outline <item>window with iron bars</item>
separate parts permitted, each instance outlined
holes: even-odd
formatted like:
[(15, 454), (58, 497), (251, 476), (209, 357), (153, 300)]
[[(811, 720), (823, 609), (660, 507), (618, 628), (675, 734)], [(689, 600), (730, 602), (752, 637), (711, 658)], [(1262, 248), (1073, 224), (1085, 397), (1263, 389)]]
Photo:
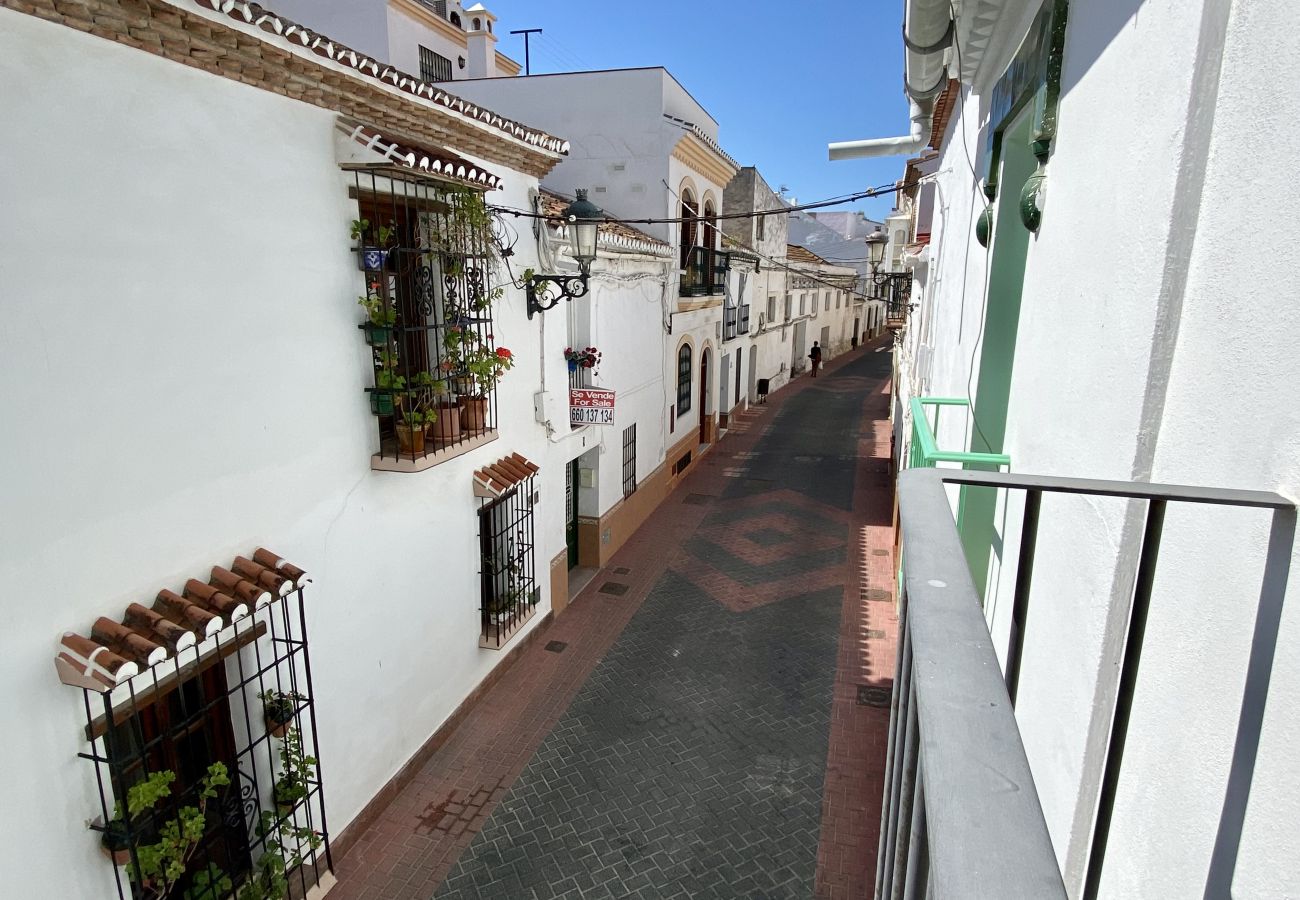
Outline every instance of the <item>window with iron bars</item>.
[(480, 647), (499, 649), (533, 615), (540, 598), (536, 580), (533, 504), (534, 477), (529, 477), (501, 497), (486, 504), (479, 511), (479, 527), (481, 562), (481, 624)]
[[(202, 828), (181, 871), (170, 876), (168, 895), (199, 900), (221, 900), (248, 889), (256, 896), (305, 895), (333, 869), (321, 773), (302, 586), (233, 621), (191, 650), (146, 668), (140, 675), (106, 690), (83, 688), (88, 751), (78, 754), (94, 763), (99, 794), (98, 818), (91, 828), (100, 833), (105, 852), (111, 852), (127, 877), (112, 879), (118, 899), (157, 897), (162, 875), (148, 872), (149, 858), (170, 833), (185, 835), (196, 825)], [(168, 793), (152, 805), (130, 815), (128, 801), (134, 787), (168, 778)], [(203, 797), (204, 781), (216, 763), (224, 767), (228, 784), (215, 786), (211, 797)]]
[(690, 410), (692, 398), (692, 353), (690, 345), (684, 344), (679, 351), (678, 358), (677, 415), (682, 415)]
[(453, 80), (453, 73), (451, 60), (423, 46), (419, 46), (421, 79), (433, 83), (449, 81)]
[(437, 453), (496, 433), (496, 381), (510, 364), (509, 351), (494, 346), (492, 307), (501, 290), (492, 286), (493, 260), (489, 215), (480, 192), (428, 179), (406, 177), (385, 166), (354, 169), (359, 228), (356, 251), (365, 277), (364, 320), (360, 326), (373, 352), (374, 386), (367, 389), (379, 429), (378, 460), (413, 464), (417, 468), (439, 461)]
[(634, 423), (623, 430), (623, 494), (625, 498), (636, 491), (637, 486), (636, 471), (636, 424)]

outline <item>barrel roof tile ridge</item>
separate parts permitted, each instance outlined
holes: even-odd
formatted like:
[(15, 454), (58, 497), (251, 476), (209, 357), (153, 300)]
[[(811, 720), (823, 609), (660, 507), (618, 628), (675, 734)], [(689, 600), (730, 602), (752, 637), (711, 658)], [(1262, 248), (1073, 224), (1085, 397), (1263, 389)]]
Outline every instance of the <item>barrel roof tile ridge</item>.
[(309, 580), (305, 571), (265, 548), (257, 548), (250, 557), (238, 556), (226, 567), (214, 564), (207, 582), (191, 577), (179, 591), (160, 589), (149, 607), (135, 601), (126, 606), (120, 621), (102, 615), (88, 628), (88, 635), (68, 630), (58, 640), (54, 662), (61, 682), (103, 693), (219, 634), (274, 601), (304, 587)]
[(520, 454), (516, 452), (474, 471), (475, 494), (480, 497), (491, 499), (497, 499), (540, 471), (540, 467)]
[[(670, 244), (623, 223), (622, 222), (601, 222), (598, 231), (598, 244), (612, 251), (634, 252), (657, 256), (672, 256), (672, 248)], [(543, 187), (541, 191), (542, 205), (542, 212), (549, 217), (554, 217), (557, 221), (552, 223), (563, 237), (567, 237), (567, 223), (560, 222), (564, 209), (573, 200)]]
[(457, 154), (441, 149), (431, 149), (390, 139), (373, 127), (341, 121), (337, 125), (356, 143), (381, 155), (394, 164), (417, 172), (490, 190), (502, 186), (502, 181), (498, 176)]
[[(549, 153), (566, 156), (571, 148), (568, 141), (509, 118), (449, 93), (433, 83), (426, 82), (395, 67), (362, 54), (331, 38), (284, 17), (251, 0), (187, 0), (195, 5), (221, 14), (287, 40), (315, 54), (355, 70), (357, 74), (383, 83), (419, 98), (428, 100), (464, 117), (479, 122)], [(171, 0), (178, 3), (186, 0)]]

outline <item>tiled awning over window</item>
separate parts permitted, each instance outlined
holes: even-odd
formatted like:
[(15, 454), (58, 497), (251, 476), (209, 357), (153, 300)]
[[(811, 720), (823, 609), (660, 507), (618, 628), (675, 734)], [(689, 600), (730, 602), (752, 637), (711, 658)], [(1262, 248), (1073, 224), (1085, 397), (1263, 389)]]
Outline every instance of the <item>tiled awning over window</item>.
[(474, 473), (474, 488), (475, 496), (490, 499), (498, 499), (519, 484), (539, 471), (539, 467), (518, 453), (514, 453)]
[(228, 567), (213, 566), (208, 583), (191, 578), (179, 594), (166, 588), (159, 591), (150, 607), (140, 603), (129, 603), (120, 621), (107, 617), (98, 618), (89, 629), (89, 636), (69, 631), (60, 638), (55, 663), (61, 682), (103, 693), (180, 652), (193, 647), (260, 608), (304, 586), (307, 580), (306, 572), (262, 547), (249, 558), (238, 556)]
[(477, 188), (489, 190), (499, 187), (502, 181), (494, 174), (472, 162), (446, 150), (436, 150), (399, 142), (388, 138), (372, 127), (341, 119), (337, 124), (339, 129), (365, 148), (381, 155), (389, 162), (413, 172), (444, 180), (466, 184)]

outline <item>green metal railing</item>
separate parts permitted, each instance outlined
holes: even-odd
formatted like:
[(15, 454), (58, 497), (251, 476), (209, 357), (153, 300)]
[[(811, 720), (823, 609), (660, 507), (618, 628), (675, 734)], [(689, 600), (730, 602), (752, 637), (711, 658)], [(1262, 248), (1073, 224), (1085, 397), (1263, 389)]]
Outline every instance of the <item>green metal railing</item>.
[[(937, 445), (936, 437), (941, 409), (945, 406), (969, 407), (969, 401), (963, 398), (915, 397), (910, 400), (913, 437), (909, 459), (908, 468), (935, 468), (937, 462), (959, 463), (963, 469), (973, 469), (983, 471), (997, 471), (1000, 466), (1010, 466), (1010, 458), (1007, 454), (940, 450)], [(935, 407), (933, 425), (930, 421), (926, 407)]]
[[(957, 464), (963, 470), (998, 472), (1010, 467), (1010, 456), (1000, 453), (940, 450), (936, 438), (942, 407), (970, 407), (970, 401), (965, 398), (915, 397), (910, 400), (912, 420), (912, 440), (907, 468), (940, 468), (939, 463)], [(976, 538), (966, 530), (968, 515), (969, 488), (963, 484), (959, 489), (955, 517), (958, 530), (963, 536), (968, 556), (972, 556), (974, 546), (985, 546), (983, 538)], [(980, 500), (991, 500), (991, 495), (973, 499), (976, 519), (993, 515)], [(903, 564), (900, 552), (898, 578), (901, 585)], [(934, 422), (930, 421), (927, 407), (934, 407)], [(982, 577), (976, 577), (981, 595), (984, 587)]]

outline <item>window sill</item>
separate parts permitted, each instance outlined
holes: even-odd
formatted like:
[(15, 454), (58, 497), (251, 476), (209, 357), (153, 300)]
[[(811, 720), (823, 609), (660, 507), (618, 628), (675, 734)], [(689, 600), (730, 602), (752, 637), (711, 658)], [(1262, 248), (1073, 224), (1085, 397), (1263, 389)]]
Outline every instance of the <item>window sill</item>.
[(432, 468), (496, 440), (498, 435), (496, 430), (490, 429), (482, 434), (443, 449), (431, 451), (425, 455), (414, 458), (407, 456), (396, 456), (388, 447), (383, 455), (376, 454), (371, 457), (371, 467), (373, 471), (406, 473), (418, 473)]
[(480, 635), (479, 642), (480, 649), (495, 650), (504, 649), (509, 643), (537, 613), (540, 604), (534, 604), (527, 612), (510, 627), (491, 636)]

